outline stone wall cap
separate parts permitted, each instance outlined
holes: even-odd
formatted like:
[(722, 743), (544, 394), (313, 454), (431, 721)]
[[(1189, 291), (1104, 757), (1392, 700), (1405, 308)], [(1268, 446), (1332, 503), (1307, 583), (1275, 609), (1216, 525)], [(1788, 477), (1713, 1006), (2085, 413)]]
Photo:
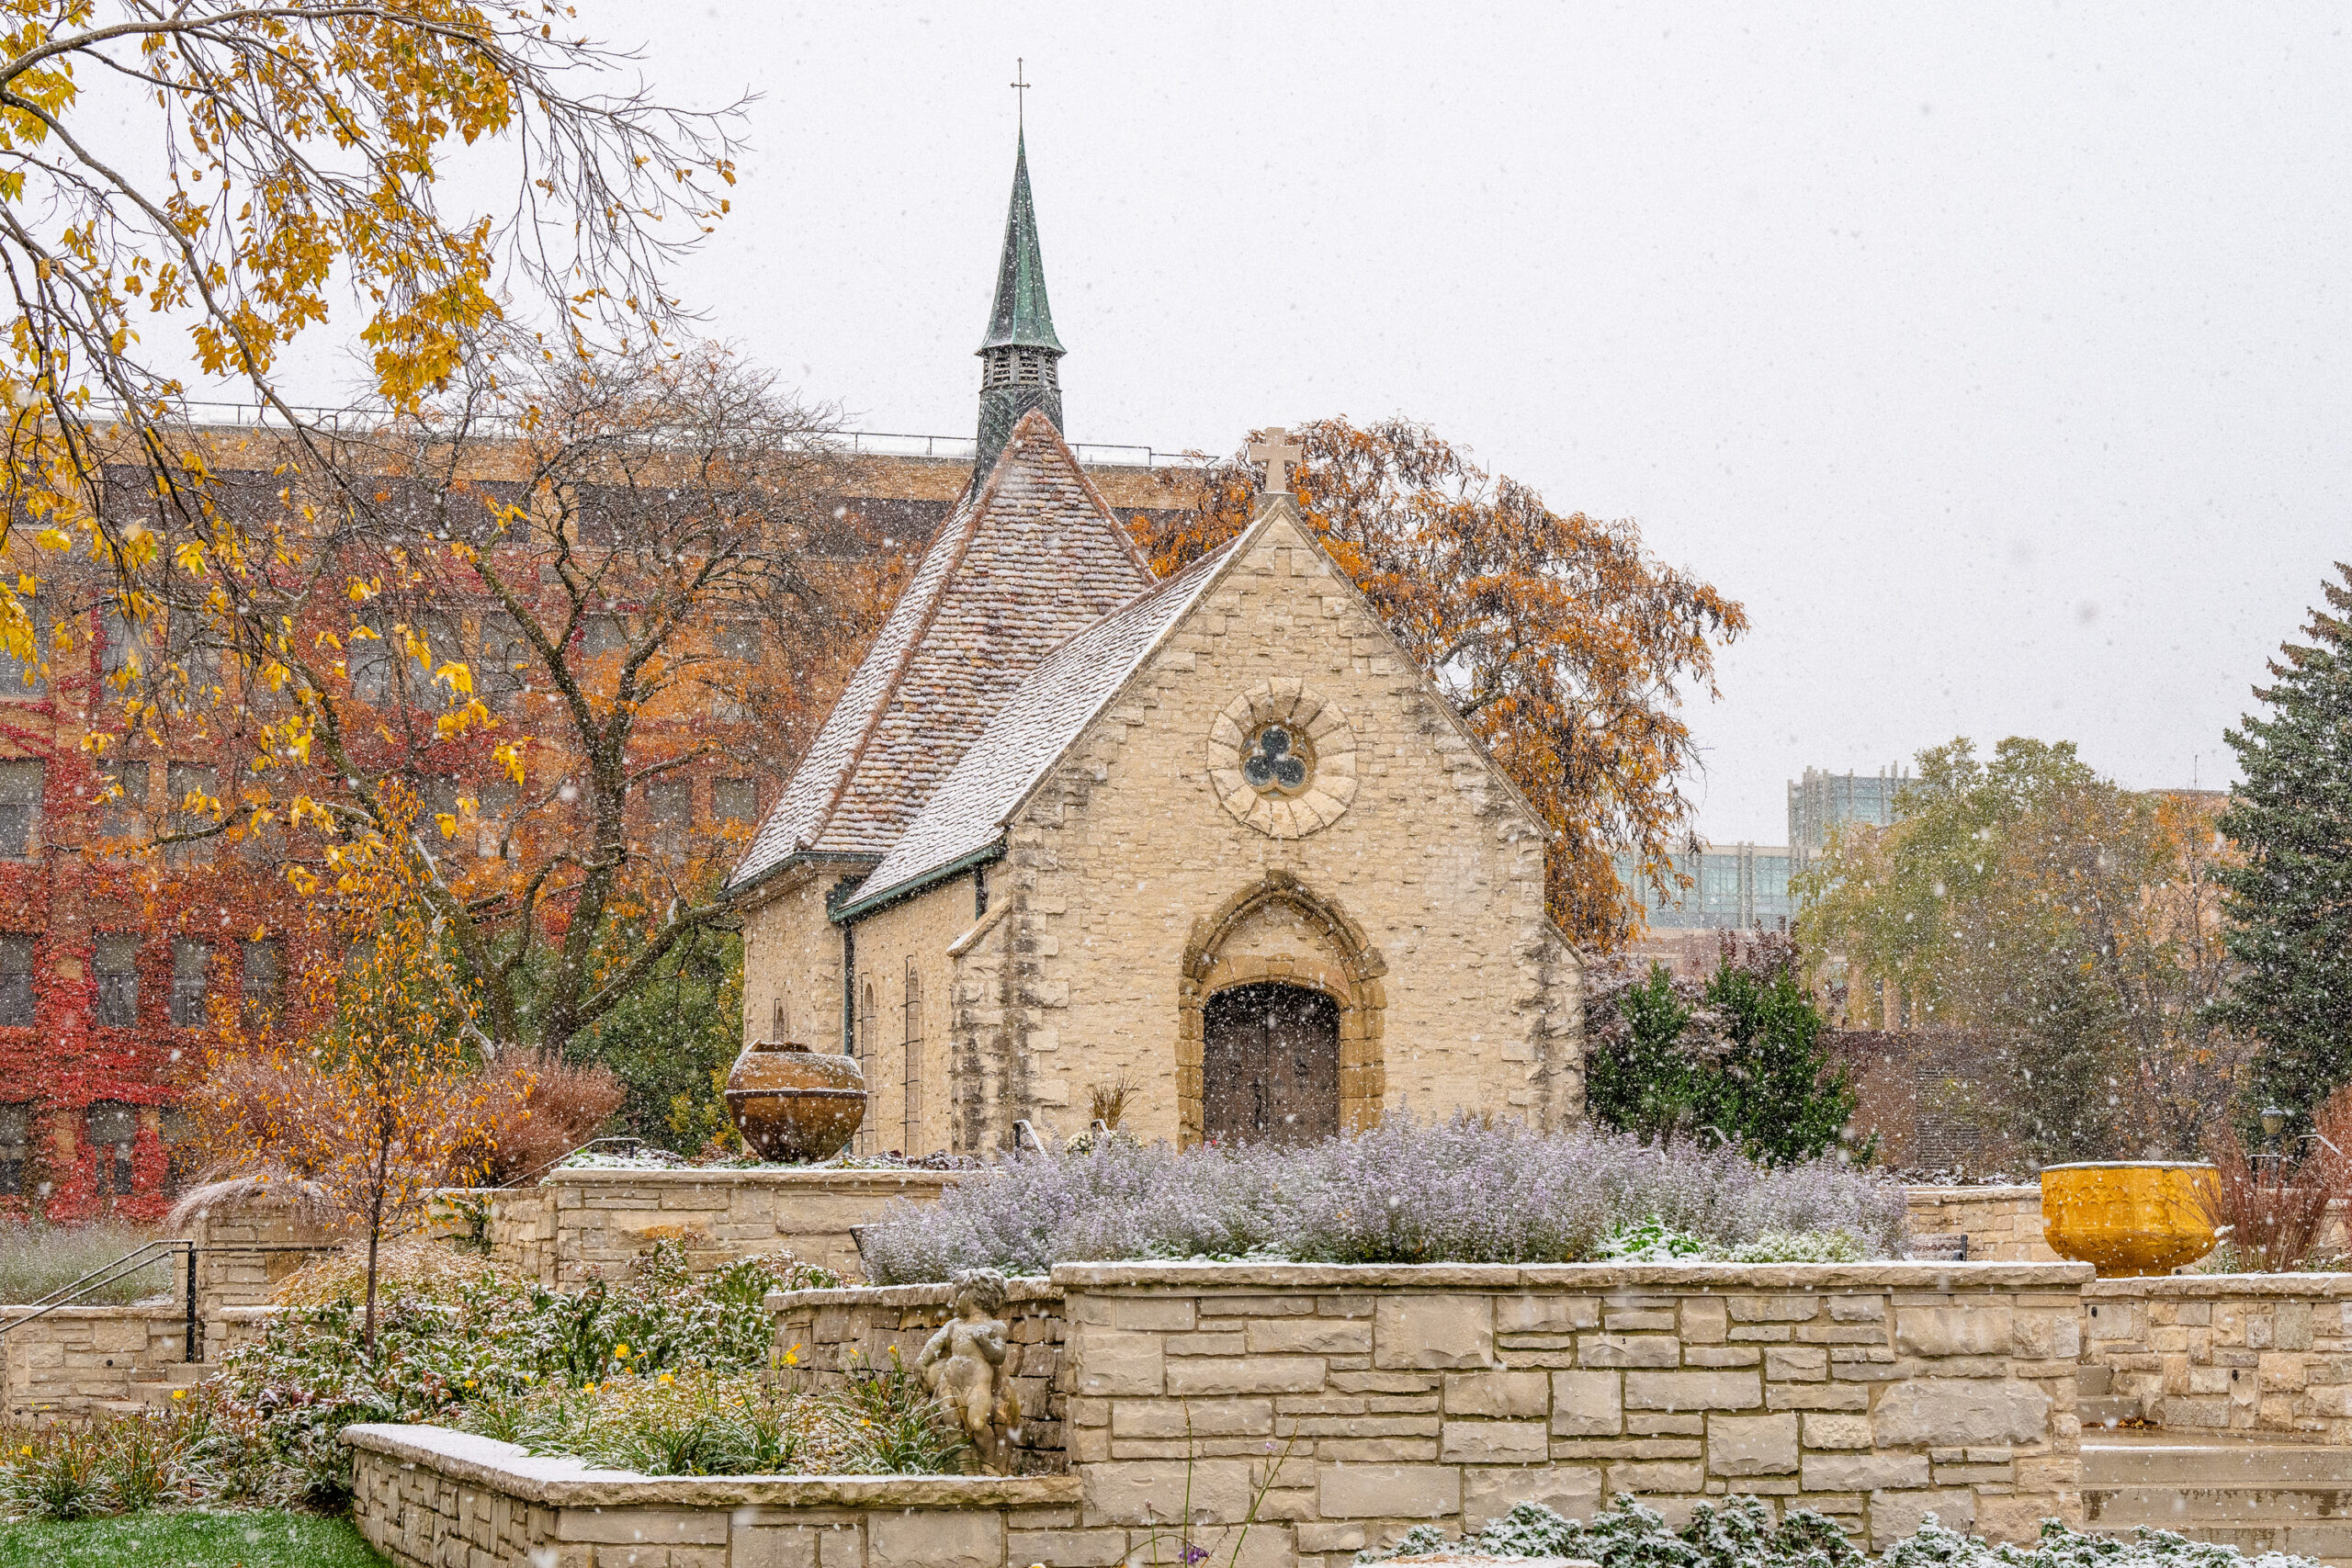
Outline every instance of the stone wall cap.
[(2000, 1201), (2039, 1199), (2041, 1190), (2038, 1184), (1970, 1186), (1911, 1185), (1905, 1187), (1906, 1198), (1912, 1201), (1951, 1202), (1992, 1200)]
[[(38, 1321), (61, 1320), (74, 1321), (119, 1321), (135, 1319), (185, 1321), (187, 1313), (184, 1298), (168, 1301), (130, 1303), (61, 1306), (43, 1310)], [(16, 1327), (15, 1317), (30, 1309), (23, 1303), (0, 1303), (0, 1326)]]
[(1131, 1262), (1064, 1263), (1054, 1267), (1050, 1280), (1066, 1290), (1148, 1287), (1273, 1290), (1391, 1288), (1514, 1290), (1551, 1287), (1594, 1289), (1648, 1286), (1728, 1290), (1972, 1290), (2079, 1285), (2096, 1277), (2089, 1263), (1974, 1263), (1883, 1261), (1833, 1264), (1753, 1264), (1707, 1263), (1649, 1265), (1610, 1263), (1515, 1265), (1443, 1263), (1420, 1265), (1374, 1264)]
[(917, 1169), (869, 1169), (835, 1168), (697, 1168), (592, 1167), (560, 1167), (540, 1177), (540, 1184), (581, 1185), (729, 1186), (809, 1188), (826, 1190), (884, 1190), (927, 1187), (943, 1188), (974, 1172)]
[(2180, 1275), (2112, 1278), (2093, 1280), (2083, 1287), (2086, 1299), (2132, 1299), (2221, 1300), (2250, 1298), (2352, 1298), (2352, 1272), (2311, 1272), (2258, 1274)]
[(237, 1323), (255, 1323), (264, 1322), (279, 1314), (300, 1309), (276, 1303), (260, 1303), (220, 1307), (204, 1315), (220, 1321)]
[(555, 1507), (650, 1506), (732, 1508), (746, 1506), (898, 1508), (1027, 1507), (1074, 1505), (1081, 1498), (1076, 1476), (654, 1476), (591, 1467), (575, 1459), (528, 1455), (516, 1445), (448, 1428), (423, 1425), (360, 1424), (343, 1428), (340, 1440), (347, 1445), (538, 1505)]
[[(896, 1308), (948, 1306), (954, 1287), (946, 1281), (887, 1286), (859, 1286), (769, 1292), (763, 1303), (771, 1313), (837, 1306)], [(1065, 1292), (1058, 1284), (1043, 1276), (1018, 1276), (1006, 1279), (1008, 1303), (1062, 1302)]]

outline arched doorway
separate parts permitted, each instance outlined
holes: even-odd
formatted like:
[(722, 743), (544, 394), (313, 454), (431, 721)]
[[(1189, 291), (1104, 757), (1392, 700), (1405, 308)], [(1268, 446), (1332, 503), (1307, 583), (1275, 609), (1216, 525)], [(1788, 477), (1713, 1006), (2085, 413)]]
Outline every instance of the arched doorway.
[(1321, 990), (1280, 982), (1257, 982), (1230, 987), (1209, 997), (1204, 1011), (1202, 1075), (1202, 1134), (1211, 1142), (1289, 1146), (1316, 1143), (1340, 1131), (1340, 1007)]

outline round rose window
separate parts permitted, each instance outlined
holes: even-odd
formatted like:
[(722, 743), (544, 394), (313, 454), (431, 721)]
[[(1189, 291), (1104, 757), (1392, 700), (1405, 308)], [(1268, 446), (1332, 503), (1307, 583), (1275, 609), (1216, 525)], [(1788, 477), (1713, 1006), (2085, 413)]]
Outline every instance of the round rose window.
[(1306, 738), (1284, 722), (1263, 725), (1249, 737), (1241, 770), (1245, 781), (1261, 795), (1293, 796), (1305, 793), (1314, 775), (1313, 754)]

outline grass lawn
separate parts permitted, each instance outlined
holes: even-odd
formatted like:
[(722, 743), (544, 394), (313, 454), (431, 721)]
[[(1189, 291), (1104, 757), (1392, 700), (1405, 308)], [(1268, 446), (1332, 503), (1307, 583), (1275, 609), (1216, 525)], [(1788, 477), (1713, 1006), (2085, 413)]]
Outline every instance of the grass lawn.
[(348, 1520), (297, 1512), (254, 1511), (229, 1513), (152, 1513), (70, 1522), (0, 1523), (0, 1568), (385, 1568), (385, 1561), (371, 1551)]

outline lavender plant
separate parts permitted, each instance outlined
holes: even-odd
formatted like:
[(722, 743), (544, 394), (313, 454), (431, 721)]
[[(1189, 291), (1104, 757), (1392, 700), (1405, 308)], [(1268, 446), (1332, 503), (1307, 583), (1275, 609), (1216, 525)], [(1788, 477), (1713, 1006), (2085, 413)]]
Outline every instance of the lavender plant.
[(1717, 1258), (1770, 1235), (1837, 1235), (1823, 1250), (1863, 1258), (1899, 1256), (1905, 1233), (1903, 1189), (1894, 1179), (1828, 1158), (1766, 1168), (1731, 1149), (1645, 1144), (1632, 1135), (1584, 1130), (1556, 1134), (1462, 1117), (1433, 1124), (1397, 1116), (1369, 1131), (1295, 1151), (1204, 1148), (1182, 1153), (1116, 1140), (1085, 1154), (1034, 1155), (954, 1187), (935, 1203), (897, 1205), (863, 1239), (867, 1272), (879, 1283), (938, 1280), (974, 1266), (1035, 1275), (1058, 1261), (1256, 1258), (1338, 1262), (1557, 1262), (1600, 1258), (1611, 1237), (1645, 1224), (1694, 1236)]

